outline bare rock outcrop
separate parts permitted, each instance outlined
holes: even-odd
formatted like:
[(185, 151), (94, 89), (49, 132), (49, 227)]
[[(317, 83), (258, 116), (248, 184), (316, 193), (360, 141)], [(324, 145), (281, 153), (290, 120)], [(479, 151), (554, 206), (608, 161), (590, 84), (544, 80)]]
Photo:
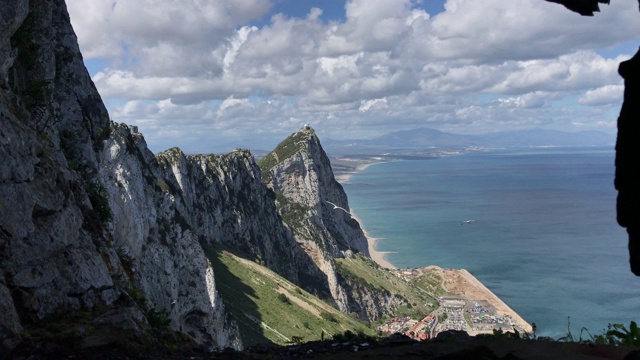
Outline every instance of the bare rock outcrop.
[[(1, 4), (0, 50), (0, 156), (3, 160), (0, 166), (0, 300), (3, 315), (0, 321), (0, 337), (4, 348), (11, 348), (20, 342), (22, 330), (58, 313), (96, 309), (99, 305), (112, 306), (119, 296), (111, 269), (118, 266), (118, 260), (105, 235), (94, 225), (100, 221), (92, 207), (85, 185), (97, 168), (96, 154), (102, 138), (98, 133), (108, 136), (108, 116), (85, 68), (63, 1), (8, 1)], [(76, 128), (77, 141), (70, 147), (61, 140), (64, 132)], [(70, 168), (68, 154), (75, 153), (79, 172)], [(91, 103), (90, 111), (83, 110)]]
[(338, 276), (334, 259), (342, 257), (345, 251), (357, 251), (369, 257), (367, 240), (357, 221), (351, 216), (347, 197), (341, 185), (335, 180), (329, 159), (323, 149), (317, 136), (312, 128), (306, 126), (282, 142), (270, 153), (260, 159), (259, 164), (265, 175), (266, 182), (275, 192), (278, 209), (284, 221), (292, 230), (296, 239), (326, 276), (332, 296), (339, 309), (344, 312), (350, 312), (356, 306), (355, 299), (350, 293), (350, 287)]
[[(26, 339), (22, 336), (47, 324), (73, 319), (78, 328), (67, 329), (71, 338), (85, 346), (106, 344), (113, 340), (113, 335), (123, 331), (140, 343), (154, 343), (154, 322), (186, 335), (203, 349), (241, 347), (236, 326), (228, 319), (216, 290), (215, 277), (203, 244), (219, 241), (205, 232), (182, 200), (180, 188), (172, 170), (163, 168), (147, 148), (143, 138), (125, 126), (112, 123), (84, 65), (64, 2), (60, 0), (1, 2), (0, 37), (0, 157), (0, 261), (0, 352), (9, 351)], [(235, 220), (245, 215), (238, 213)]]

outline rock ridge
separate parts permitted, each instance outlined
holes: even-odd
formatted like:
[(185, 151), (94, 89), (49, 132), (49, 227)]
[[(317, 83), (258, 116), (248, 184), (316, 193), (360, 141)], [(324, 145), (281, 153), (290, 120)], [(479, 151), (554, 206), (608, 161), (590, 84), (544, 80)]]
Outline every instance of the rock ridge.
[[(28, 340), (25, 335), (55, 319), (74, 318), (68, 335), (85, 346), (103, 345), (119, 340), (111, 335), (126, 331), (134, 343), (151, 344), (158, 340), (154, 332), (159, 328), (181, 333), (203, 350), (243, 347), (235, 322), (226, 312), (207, 250), (218, 245), (268, 267), (305, 290), (325, 299), (332, 299), (332, 283), (336, 283), (335, 270), (327, 274), (312, 257), (317, 253), (327, 260), (347, 250), (366, 252), (366, 243), (350, 216), (328, 217), (330, 206), (315, 199), (313, 214), (309, 234), (316, 232), (325, 236), (310, 254), (298, 240), (292, 227), (286, 226), (276, 207), (278, 193), (264, 184), (262, 173), (251, 153), (242, 149), (226, 155), (188, 155), (176, 148), (154, 155), (136, 128), (112, 122), (86, 69), (63, 0), (27, 0), (2, 3), (0, 47), (0, 153), (5, 160), (0, 165), (0, 304), (3, 315), (0, 321), (1, 354)], [(317, 178), (331, 186), (320, 188), (323, 195), (348, 208), (345, 194), (333, 177), (327, 157), (314, 134), (307, 151), (297, 155), (318, 161), (319, 167), (307, 161), (312, 177), (304, 185), (317, 190)], [(330, 230), (326, 231), (317, 227), (325, 222)]]

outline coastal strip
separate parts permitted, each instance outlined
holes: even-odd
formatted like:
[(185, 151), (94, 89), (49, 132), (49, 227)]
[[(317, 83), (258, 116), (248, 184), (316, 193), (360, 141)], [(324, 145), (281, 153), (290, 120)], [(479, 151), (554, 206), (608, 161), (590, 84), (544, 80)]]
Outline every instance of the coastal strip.
[(371, 259), (375, 261), (379, 265), (384, 268), (389, 269), (396, 269), (396, 267), (386, 259), (386, 255), (390, 252), (381, 252), (376, 249), (376, 244), (381, 239), (371, 237), (368, 233), (362, 222), (360, 220), (354, 213), (353, 209), (351, 209), (351, 214), (352, 218), (356, 220), (359, 224), (367, 240), (368, 244), (368, 248)]
[(474, 287), (482, 293), (482, 297), (488, 301), (492, 305), (496, 308), (499, 315), (508, 315), (513, 319), (516, 326), (528, 333), (532, 333), (533, 331), (532, 326), (490, 290), (466, 269), (457, 270), (460, 274), (470, 285), (470, 287)]
[(358, 163), (352, 170), (346, 171), (341, 172), (335, 175), (335, 180), (342, 184), (348, 182), (353, 175), (360, 172), (364, 170), (368, 167), (376, 163), (377, 162), (371, 162), (369, 163)]
[[(443, 282), (443, 286), (446, 290), (448, 295), (458, 295), (466, 301), (474, 302), (477, 301), (487, 301), (490, 305), (494, 307), (497, 315), (511, 318), (515, 326), (521, 331), (531, 334), (533, 330), (532, 326), (502, 300), (490, 290), (466, 269), (444, 269), (435, 265), (432, 265), (419, 269), (419, 272), (425, 272), (436, 271), (441, 277)], [(400, 270), (387, 260), (385, 255), (390, 252), (381, 252), (376, 249), (376, 244), (380, 239), (371, 237), (366, 230), (359, 218), (351, 211), (352, 217), (359, 223), (368, 242), (368, 247), (371, 259), (384, 268), (391, 270)], [(478, 331), (475, 329), (467, 329), (468, 333), (473, 336), (483, 333), (487, 333), (487, 331)], [(512, 331), (508, 327), (505, 331)]]
[[(425, 272), (435, 272), (439, 274), (443, 281), (443, 286), (449, 296), (453, 295), (464, 300), (469, 302), (486, 301), (494, 308), (496, 315), (510, 317), (514, 325), (522, 332), (532, 333), (533, 330), (531, 325), (512, 309), (501, 299), (490, 290), (469, 272), (465, 269), (444, 269), (438, 266), (433, 265), (420, 269)], [(470, 331), (469, 335), (475, 335), (485, 332)], [(507, 328), (503, 331), (510, 331), (513, 329)]]
[(347, 183), (352, 176), (364, 170), (368, 167), (375, 164), (385, 162), (388, 160), (377, 156), (372, 156), (370, 157), (332, 157), (330, 158), (332, 170), (333, 170), (335, 179), (341, 184)]
[[(431, 265), (421, 269), (427, 271), (435, 271), (441, 274), (444, 287), (450, 295), (456, 295), (460, 296), (468, 301), (478, 301), (485, 300), (495, 308), (497, 314), (501, 316), (509, 316), (513, 321), (514, 325), (522, 331), (529, 333), (533, 331), (532, 326), (476, 278), (467, 269), (443, 269), (435, 265)], [(382, 267), (391, 270), (398, 270), (398, 268), (386, 259), (386, 255), (393, 252), (381, 252), (376, 249), (376, 245), (380, 239), (370, 236), (361, 220), (356, 215), (353, 209), (350, 210), (351, 215), (359, 224), (367, 240), (369, 253), (372, 260)], [(348, 182), (353, 175), (380, 161), (373, 161), (371, 162), (354, 162), (356, 166), (342, 166), (341, 171), (337, 171), (335, 177), (340, 184)], [(470, 335), (476, 335), (485, 332), (481, 331), (469, 330)], [(512, 329), (505, 329), (506, 332)]]

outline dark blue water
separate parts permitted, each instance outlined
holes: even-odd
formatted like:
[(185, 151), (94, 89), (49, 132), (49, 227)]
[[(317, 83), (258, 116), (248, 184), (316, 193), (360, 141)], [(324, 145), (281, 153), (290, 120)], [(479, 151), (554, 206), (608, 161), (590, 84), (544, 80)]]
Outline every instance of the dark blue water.
[[(615, 222), (614, 149), (543, 149), (464, 154), (434, 160), (389, 162), (374, 165), (355, 175), (344, 185), (350, 204), (372, 237), (383, 238), (376, 247), (380, 251), (394, 252), (386, 258), (398, 267), (420, 267), (433, 264), (446, 268), (466, 268), (529, 322), (535, 322), (542, 335), (557, 337), (567, 335), (567, 318), (571, 317), (571, 330), (576, 336), (584, 326), (592, 333), (601, 334), (609, 323), (624, 323), (640, 320), (640, 279), (632, 275), (628, 269), (626, 234)], [(467, 225), (462, 223), (467, 220), (475, 220)]]

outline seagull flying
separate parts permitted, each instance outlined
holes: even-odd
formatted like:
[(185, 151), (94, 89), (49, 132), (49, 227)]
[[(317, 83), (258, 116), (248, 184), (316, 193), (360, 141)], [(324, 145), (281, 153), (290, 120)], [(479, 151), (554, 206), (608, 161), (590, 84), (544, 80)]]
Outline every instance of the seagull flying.
[(351, 213), (345, 209), (331, 202), (325, 200), (325, 202), (326, 202), (334, 206), (335, 207), (332, 209), (336, 210), (334, 209), (339, 209), (345, 212), (350, 215), (351, 215)]
[(462, 222), (461, 222), (460, 226), (461, 224), (461, 226), (465, 224), (470, 224), (474, 222), (476, 220), (466, 220)]

